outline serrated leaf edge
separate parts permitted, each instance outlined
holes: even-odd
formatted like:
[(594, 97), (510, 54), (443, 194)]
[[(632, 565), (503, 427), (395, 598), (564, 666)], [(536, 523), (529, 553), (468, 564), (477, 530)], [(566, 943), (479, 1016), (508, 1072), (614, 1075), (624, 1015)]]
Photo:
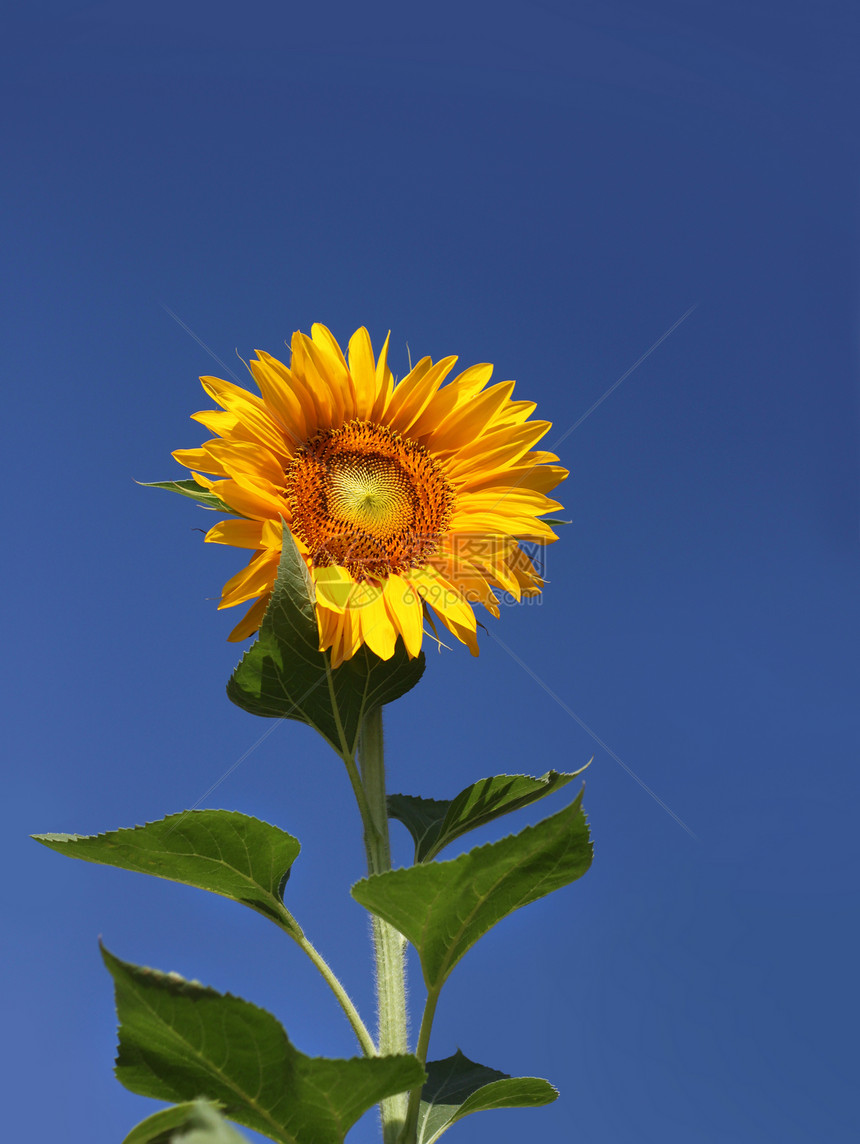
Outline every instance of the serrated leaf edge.
[[(519, 831), (504, 836), (500, 839), (494, 840), (473, 848), (465, 853), (444, 862), (438, 862), (439, 865), (451, 865), (473, 857), (481, 852), (500, 845), (506, 841), (513, 838), (521, 838), (534, 832), (547, 822), (571, 810), (576, 807), (582, 815), (585, 826), (588, 827), (588, 817), (582, 809), (581, 805), (584, 793), (584, 783), (583, 787), (580, 791), (575, 800), (566, 807), (535, 824), (531, 824)], [(431, 865), (430, 862), (416, 864), (417, 865), (410, 867), (401, 867), (393, 870), (371, 875), (361, 879), (352, 886), (350, 891), (355, 900), (370, 912), (375, 913), (370, 906), (365, 906), (359, 899), (355, 898), (355, 890), (360, 886), (364, 884), (372, 884), (375, 880), (384, 879), (391, 874), (404, 870), (408, 871)], [(440, 988), (447, 979), (454, 967), (476, 943), (480, 937), (461, 954), (453, 964), (448, 967), (447, 971), (442, 973), (435, 988)], [(539, 900), (538, 898), (525, 903), (519, 903), (508, 910), (500, 921), (509, 916), (525, 904), (530, 904), (534, 901)], [(593, 861), (593, 843), (589, 831), (588, 844)], [(397, 927), (393, 921), (388, 922), (396, 929)], [(425, 977), (425, 984), (431, 987)], [(422, 970), (423, 968), (423, 960), (419, 958), (422, 962)], [(407, 937), (406, 941), (411, 941)], [(434, 858), (433, 863), (437, 862)], [(385, 917), (384, 920), (390, 920)]]

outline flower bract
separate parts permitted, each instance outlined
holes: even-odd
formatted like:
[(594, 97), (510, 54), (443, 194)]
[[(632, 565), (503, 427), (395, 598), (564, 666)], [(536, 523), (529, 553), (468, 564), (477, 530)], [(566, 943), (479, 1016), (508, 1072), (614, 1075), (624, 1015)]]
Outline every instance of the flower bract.
[(391, 658), (399, 636), (411, 658), (420, 653), (426, 623), (440, 623), (477, 655), (475, 603), (498, 617), (499, 591), (517, 599), (538, 594), (543, 583), (522, 544), (552, 542), (557, 536), (541, 517), (561, 506), (547, 495), (567, 474), (554, 454), (534, 449), (551, 424), (531, 419), (535, 404), (513, 399), (513, 381), (491, 384), (492, 365), (476, 364), (451, 377), (457, 358), (421, 359), (398, 384), (388, 366), (388, 338), (376, 358), (367, 329), (361, 328), (350, 339), (346, 356), (326, 326), (315, 324), (310, 335), (293, 334), (289, 366), (261, 351), (248, 365), (261, 395), (214, 377), (201, 377), (204, 389), (220, 408), (192, 415), (216, 436), (200, 448), (176, 451), (173, 456), (236, 515), (211, 527), (205, 540), (251, 550), (250, 562), (224, 585), (220, 608), (254, 602), (229, 637), (241, 641), (258, 630), (275, 581), (286, 522), (309, 569), (314, 584), (321, 650), (330, 650), (333, 667), (352, 657), (363, 644), (383, 659)]

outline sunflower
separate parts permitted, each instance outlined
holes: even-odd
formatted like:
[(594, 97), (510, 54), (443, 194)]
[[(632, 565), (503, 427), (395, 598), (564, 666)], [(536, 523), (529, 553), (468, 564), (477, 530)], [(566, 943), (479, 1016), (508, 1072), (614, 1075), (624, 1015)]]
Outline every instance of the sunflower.
[(255, 601), (228, 639), (240, 641), (259, 629), (276, 577), (286, 521), (314, 582), (321, 651), (330, 650), (333, 667), (352, 657), (363, 644), (384, 660), (392, 656), (399, 635), (410, 657), (420, 654), (425, 618), (435, 630), (434, 617), (477, 656), (475, 603), (499, 617), (497, 589), (518, 599), (539, 594), (543, 582), (520, 542), (547, 543), (558, 538), (541, 516), (561, 506), (546, 496), (567, 474), (554, 454), (533, 449), (551, 423), (530, 420), (535, 404), (512, 399), (514, 381), (489, 385), (493, 366), (475, 364), (445, 383), (458, 358), (421, 359), (398, 384), (387, 365), (388, 338), (376, 359), (367, 330), (361, 327), (350, 339), (346, 358), (328, 328), (315, 323), (310, 336), (293, 334), (289, 367), (262, 351), (248, 364), (261, 396), (213, 376), (200, 378), (205, 391), (221, 408), (192, 415), (216, 436), (200, 448), (174, 452), (175, 459), (192, 470), (194, 479), (237, 515), (210, 528), (205, 540), (251, 550), (251, 562), (225, 584), (219, 608)]

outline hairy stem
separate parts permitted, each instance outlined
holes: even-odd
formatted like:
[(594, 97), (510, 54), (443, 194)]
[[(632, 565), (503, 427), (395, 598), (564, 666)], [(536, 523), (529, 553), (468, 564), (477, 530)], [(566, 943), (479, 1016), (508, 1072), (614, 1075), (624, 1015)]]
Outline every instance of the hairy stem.
[[(382, 919), (374, 916), (372, 920), (375, 957), (378, 1013), (378, 1050), (380, 1055), (408, 1053), (407, 1019), (404, 958), (405, 940), (399, 932)], [(378, 874), (391, 869), (391, 863), (385, 783), (382, 719), (381, 708), (377, 707), (366, 714), (362, 723), (359, 740), (359, 763), (366, 806), (364, 818), (364, 835), (369, 875)], [(381, 1104), (384, 1144), (396, 1144), (406, 1123), (407, 1097), (406, 1093), (387, 1098)]]
[(311, 960), (331, 989), (344, 1012), (356, 1036), (365, 1056), (376, 1056), (376, 1047), (372, 1038), (348, 994), (337, 977), (322, 956), (303, 934), (301, 937), (291, 934), (301, 948)]

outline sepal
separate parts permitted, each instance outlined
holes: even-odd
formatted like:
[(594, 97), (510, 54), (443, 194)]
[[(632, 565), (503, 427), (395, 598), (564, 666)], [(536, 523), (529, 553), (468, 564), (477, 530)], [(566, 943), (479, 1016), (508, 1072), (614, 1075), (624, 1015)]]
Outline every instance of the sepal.
[(159, 482), (135, 482), (143, 487), (157, 488), (177, 493), (193, 500), (202, 507), (237, 517), (242, 516), (208, 490), (202, 487), (193, 479)]
[(392, 658), (384, 661), (364, 646), (351, 658), (333, 670), (328, 653), (319, 651), (319, 631), (316, 617), (314, 587), (306, 565), (285, 523), (282, 549), (276, 582), (257, 638), (235, 670), (226, 688), (229, 699), (250, 713), (264, 717), (296, 719), (316, 729), (340, 755), (354, 756), (361, 724), (367, 710), (394, 701), (417, 684), (425, 668), (424, 653), (410, 660), (400, 637)]

